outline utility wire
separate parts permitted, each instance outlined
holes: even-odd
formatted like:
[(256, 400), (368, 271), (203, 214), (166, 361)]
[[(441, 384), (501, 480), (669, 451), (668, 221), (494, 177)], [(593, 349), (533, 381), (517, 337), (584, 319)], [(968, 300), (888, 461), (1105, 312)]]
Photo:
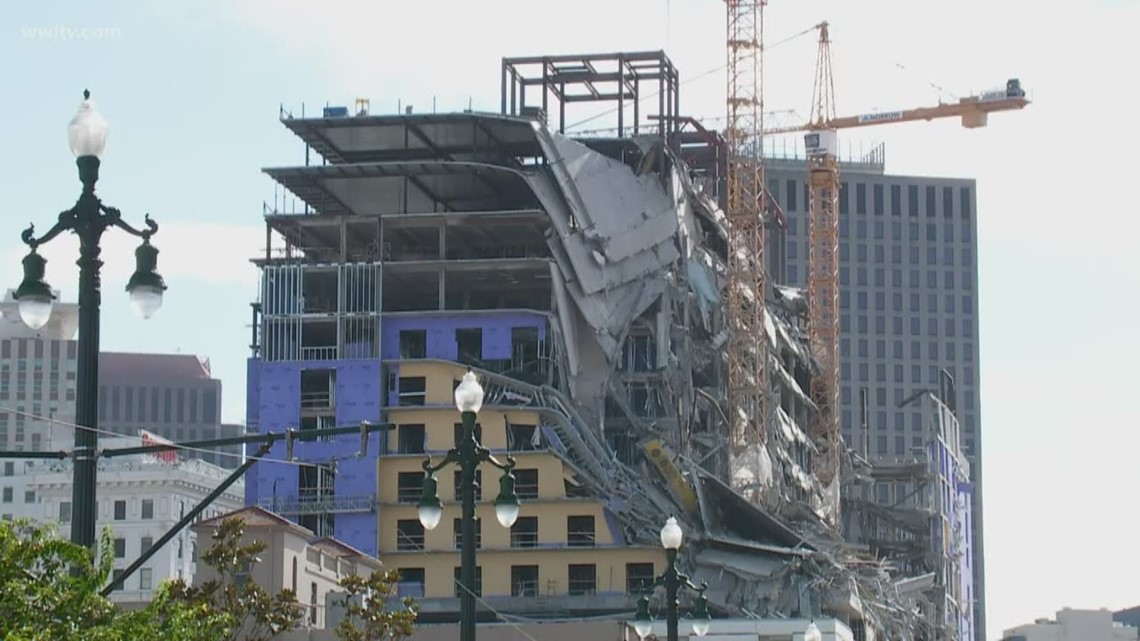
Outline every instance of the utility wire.
[[(0, 406), (0, 411), (6, 412), (40, 421), (71, 428), (78, 430), (84, 430), (111, 437), (141, 440), (141, 437), (126, 435), (102, 429), (89, 427), (51, 417), (47, 417), (22, 410), (4, 406)], [(211, 449), (188, 446), (178, 443), (171, 443), (172, 449), (180, 451), (225, 456), (242, 460), (249, 458), (255, 458), (260, 461), (293, 465), (299, 467), (310, 467), (311, 464), (298, 461), (268, 457), (257, 458), (243, 454), (234, 453)]]

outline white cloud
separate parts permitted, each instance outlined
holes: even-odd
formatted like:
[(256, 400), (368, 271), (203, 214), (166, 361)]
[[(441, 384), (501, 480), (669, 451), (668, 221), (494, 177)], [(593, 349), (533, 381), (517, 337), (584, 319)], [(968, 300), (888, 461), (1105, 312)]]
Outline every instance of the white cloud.
[[(263, 225), (240, 225), (213, 223), (187, 223), (173, 222), (162, 224), (151, 242), (160, 250), (158, 269), (172, 289), (179, 281), (190, 280), (214, 284), (237, 284), (253, 286), (257, 280), (257, 270), (249, 260), (264, 253), (265, 229)], [(117, 229), (111, 229), (104, 234), (102, 242), (103, 282), (104, 297), (109, 292), (122, 290), (135, 268), (134, 251), (140, 240)], [(63, 299), (74, 300), (78, 281), (78, 239), (72, 234), (64, 234), (39, 249), (48, 262), (46, 279), (54, 287), (61, 290)], [(10, 276), (7, 283), (0, 283), (0, 288), (14, 288), (20, 280), (18, 265), (28, 250), (24, 245), (9, 245), (0, 251), (0, 264), (9, 266), (2, 271)], [(47, 226), (36, 226), (39, 233), (46, 231)]]

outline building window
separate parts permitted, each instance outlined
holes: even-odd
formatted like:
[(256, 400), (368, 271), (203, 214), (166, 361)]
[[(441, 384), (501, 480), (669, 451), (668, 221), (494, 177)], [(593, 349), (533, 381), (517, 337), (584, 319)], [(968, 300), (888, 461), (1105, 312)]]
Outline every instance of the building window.
[(542, 445), (541, 433), (538, 429), (536, 425), (516, 424), (508, 423), (508, 448), (515, 451), (530, 451), (539, 449)]
[[(217, 399), (217, 389), (206, 389), (203, 394), (203, 416), (205, 422), (213, 422), (218, 420), (219, 414)], [(140, 392), (140, 420), (143, 413), (143, 407), (141, 403), (142, 399), (142, 395)]]
[(145, 536), (141, 538), (140, 549), (143, 553), (148, 550), (153, 546), (153, 538), (149, 536)]
[(126, 538), (115, 538), (113, 542), (114, 550), (114, 557), (118, 559), (125, 558), (126, 554)]
[(2, 503), (13, 503), (13, 488), (9, 487), (5, 487), (2, 491)]
[(527, 565), (523, 566), (511, 566), (511, 596), (537, 596), (538, 590), (539, 571), (537, 565)]
[(539, 486), (538, 469), (516, 469), (514, 473), (516, 481), (515, 489), (518, 497), (522, 500), (539, 498)]
[[(453, 535), (454, 547), (461, 550), (462, 540), (462, 519), (456, 517), (453, 521)], [(481, 547), (481, 519), (477, 518), (475, 524), (475, 529), (474, 544), (477, 549)]]
[(425, 426), (421, 424), (420, 425), (408, 424), (402, 424), (397, 427), (397, 445), (399, 454), (411, 454), (424, 453), (425, 449)]
[(59, 521), (65, 524), (71, 522), (72, 506), (70, 502), (61, 502), (59, 506)]
[(114, 520), (119, 521), (126, 519), (126, 500), (119, 500), (114, 502), (113, 507), (113, 516)]
[(315, 625), (318, 620), (318, 586), (316, 582), (311, 582), (310, 587), (310, 597), (309, 620), (311, 624)]
[(568, 566), (569, 592), (570, 595), (589, 595), (596, 593), (597, 581), (597, 576), (596, 565), (592, 564), (571, 564)]
[[(459, 598), (463, 595), (462, 582), (462, 568), (458, 566), (454, 568), (454, 597)], [(476, 596), (482, 596), (482, 575), (481, 566), (475, 566), (475, 572), (474, 585), (472, 590)]]
[(148, 568), (141, 568), (139, 571), (139, 586), (140, 590), (152, 590), (152, 569)]
[[(453, 444), (456, 448), (461, 443), (464, 435), (464, 427), (462, 423), (455, 423), (453, 426)], [(476, 423), (474, 427), (475, 437), (477, 441), (482, 442), (482, 431), (480, 423)]]
[(626, 592), (632, 595), (636, 595), (644, 593), (648, 591), (655, 580), (655, 572), (653, 563), (626, 563)]
[(402, 377), (398, 379), (398, 389), (399, 405), (404, 406), (421, 406), (425, 404), (426, 400), (426, 377)]
[(537, 547), (538, 543), (538, 521), (537, 517), (520, 517), (510, 529), (510, 540), (512, 548), (528, 548)]
[(416, 551), (424, 549), (424, 529), (422, 523), (417, 519), (408, 519), (406, 520), (398, 520), (397, 525), (397, 544), (396, 549), (399, 551)]
[(397, 479), (397, 500), (401, 503), (417, 503), (422, 493), (423, 487), (424, 474), (420, 472), (399, 472)]
[(143, 499), (141, 502), (141, 519), (154, 519), (154, 503), (153, 499)]
[(397, 593), (400, 598), (406, 597), (423, 598), (425, 591), (425, 568), (402, 568), (398, 570), (399, 578), (397, 585)]
[[(462, 499), (462, 490), (463, 486), (462, 479), (462, 471), (453, 471), (454, 493), (454, 498), (459, 503)], [(474, 501), (482, 501), (482, 470), (475, 470), (474, 495)]]
[(567, 543), (569, 547), (592, 547), (596, 545), (595, 524), (595, 520), (594, 516), (589, 515), (567, 516)]
[(35, 503), (35, 490), (26, 490), (24, 500), (26, 504)]
[(481, 365), (483, 354), (483, 332), (482, 328), (462, 328), (456, 330), (455, 337), (457, 348), (457, 361), (464, 364), (473, 365)]
[(426, 358), (426, 330), (421, 329), (419, 330), (403, 330), (399, 332), (399, 347), (401, 359), (419, 359)]
[(121, 569), (114, 569), (112, 573), (112, 580), (117, 584), (113, 591), (120, 591), (124, 589), (122, 584), (120, 581), (125, 571)]

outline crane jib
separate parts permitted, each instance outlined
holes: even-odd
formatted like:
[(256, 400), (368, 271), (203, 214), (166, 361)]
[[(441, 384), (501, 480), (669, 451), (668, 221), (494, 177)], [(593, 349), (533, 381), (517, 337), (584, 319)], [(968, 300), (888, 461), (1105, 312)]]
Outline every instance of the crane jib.
[(901, 111), (894, 111), (890, 112), (886, 112), (867, 114), (858, 116), (858, 122), (863, 123), (889, 121), (902, 119), (905, 114)]

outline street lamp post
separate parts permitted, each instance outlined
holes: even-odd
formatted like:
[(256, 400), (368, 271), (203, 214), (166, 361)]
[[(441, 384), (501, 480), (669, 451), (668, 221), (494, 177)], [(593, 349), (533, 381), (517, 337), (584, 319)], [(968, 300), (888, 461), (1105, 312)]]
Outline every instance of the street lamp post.
[[(667, 562), (665, 572), (656, 579), (650, 588), (664, 587), (666, 592), (667, 628), (667, 641), (679, 641), (679, 593), (682, 588), (695, 592), (697, 597), (692, 616), (692, 631), (695, 636), (704, 637), (710, 629), (711, 616), (708, 609), (707, 598), (703, 595), (708, 586), (703, 583), (699, 586), (692, 583), (687, 575), (680, 573), (677, 568), (677, 555), (683, 540), (683, 533), (675, 518), (670, 517), (661, 531), (660, 538), (667, 555)], [(652, 617), (649, 611), (649, 596), (642, 596), (638, 601), (638, 608), (634, 623), (636, 633), (643, 639), (652, 631)]]
[(475, 611), (475, 573), (476, 565), (474, 540), (476, 535), (475, 498), (476, 470), (481, 463), (488, 462), (503, 472), (500, 482), (500, 492), (494, 503), (496, 518), (503, 527), (511, 528), (519, 515), (520, 503), (514, 489), (515, 480), (512, 470), (515, 465), (514, 459), (508, 455), (505, 463), (500, 463), (479, 442), (475, 434), (476, 416), (483, 403), (484, 392), (473, 372), (468, 369), (454, 393), (456, 405), (462, 415), (463, 433), (461, 441), (449, 451), (439, 465), (433, 465), (429, 456), (423, 463), (424, 474), (423, 489), (418, 508), (420, 522), (426, 530), (435, 529), (442, 517), (442, 504), (438, 496), (438, 483), (434, 474), (450, 464), (458, 465), (461, 472), (461, 567), (460, 584), (461, 618), (460, 641), (475, 641), (476, 622)]
[(158, 250), (149, 243), (159, 227), (146, 215), (146, 229), (139, 230), (124, 222), (118, 209), (105, 206), (95, 194), (101, 155), (105, 147), (109, 125), (95, 109), (88, 91), (84, 91), (84, 99), (68, 130), (69, 145), (75, 157), (83, 189), (75, 205), (60, 214), (56, 223), (47, 233), (37, 238), (32, 224), (20, 237), (31, 249), (23, 261), (24, 278), (15, 293), (21, 318), (32, 330), (42, 328), (49, 320), (55, 295), (44, 279), (46, 261), (36, 250), (63, 232), (72, 231), (79, 237), (79, 315), (73, 503), (71, 540), (90, 549), (95, 541), (96, 507), (96, 467), (99, 334), (100, 330), (100, 243), (103, 232), (112, 227), (117, 227), (143, 240), (136, 252), (136, 269), (126, 288), (135, 307), (144, 318), (150, 318), (161, 306), (165, 283), (156, 270)]

